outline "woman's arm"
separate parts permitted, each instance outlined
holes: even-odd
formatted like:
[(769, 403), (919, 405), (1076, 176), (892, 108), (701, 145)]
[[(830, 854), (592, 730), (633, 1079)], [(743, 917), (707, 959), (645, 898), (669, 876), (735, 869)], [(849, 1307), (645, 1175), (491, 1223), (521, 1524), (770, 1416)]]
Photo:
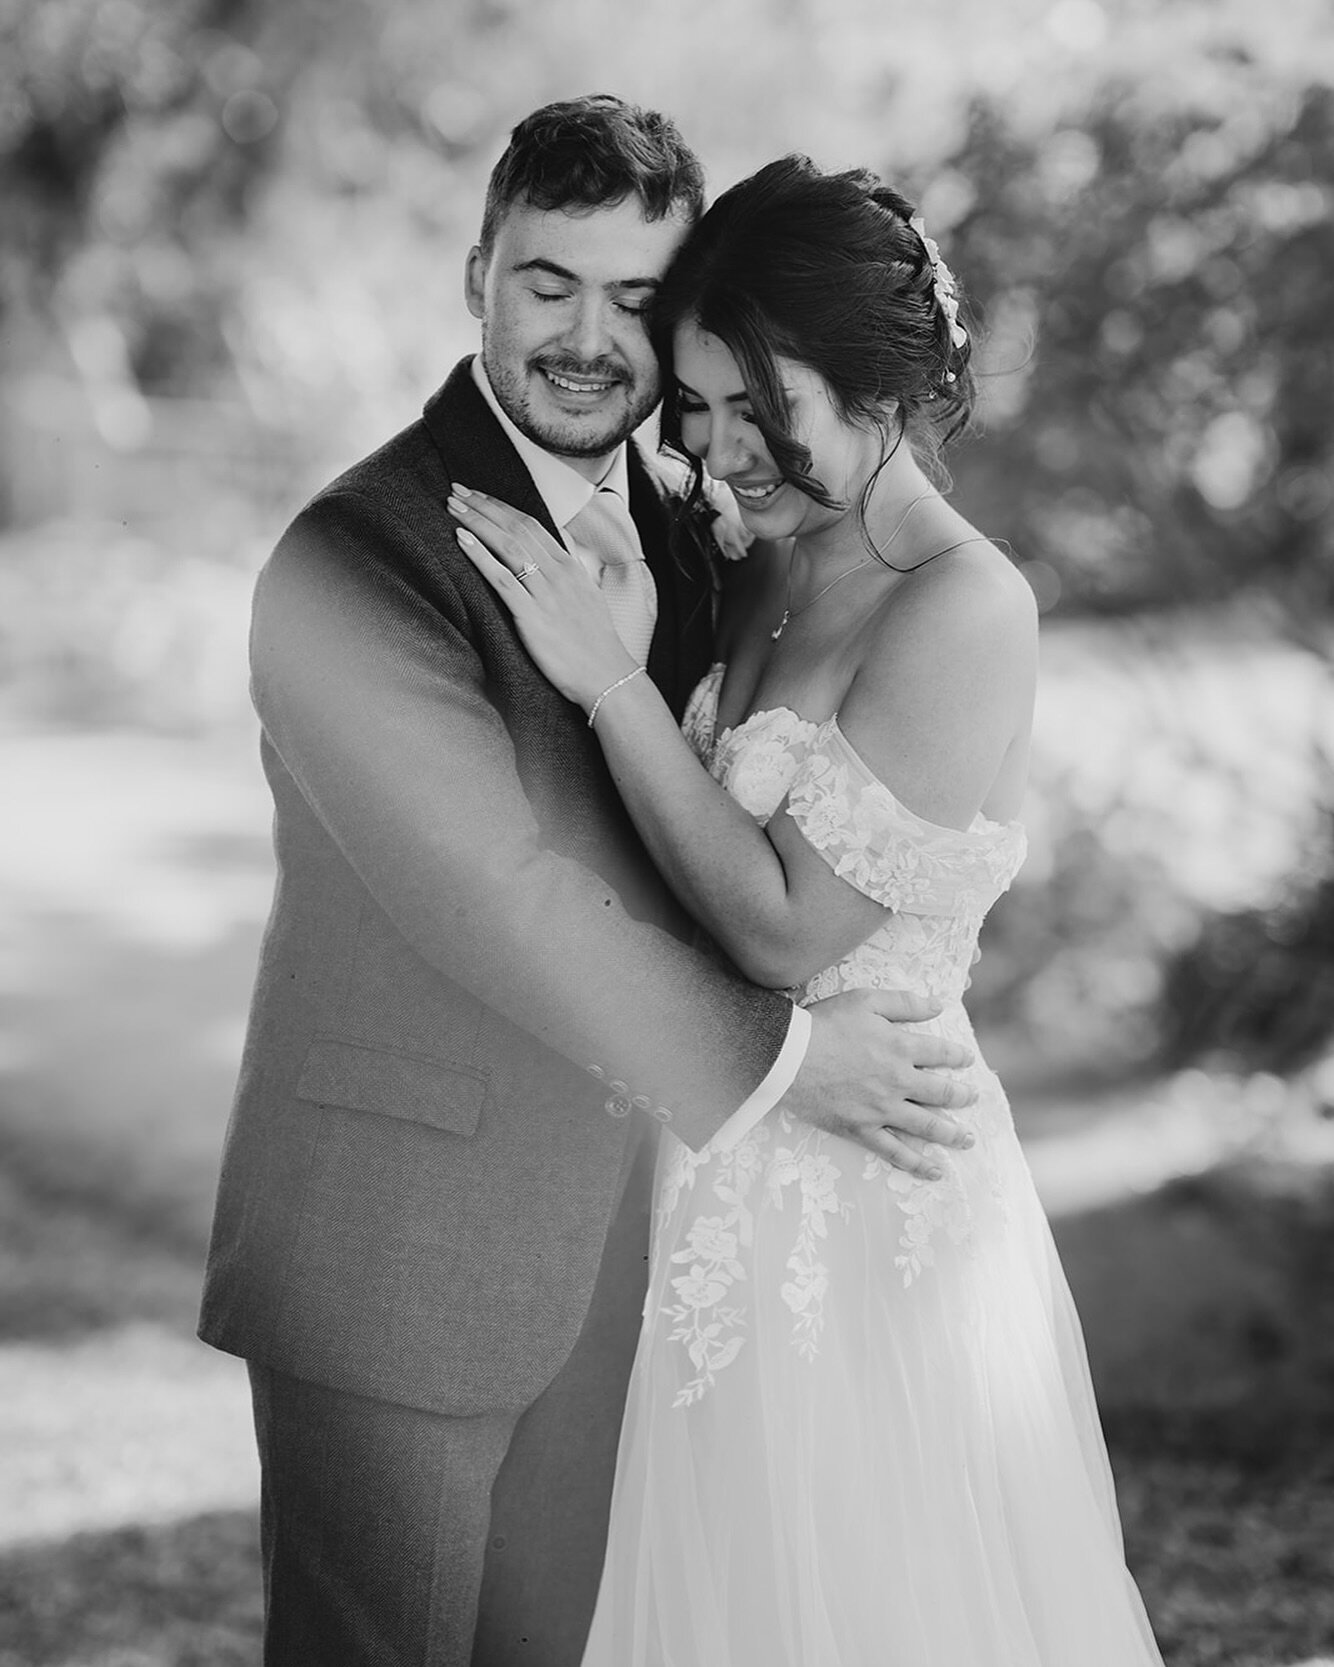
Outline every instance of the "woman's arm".
[[(683, 737), (674, 717), (648, 676), (642, 676), (616, 635), (600, 591), (580, 565), (532, 519), (484, 494), (471, 490), (449, 502), (460, 523), (460, 546), (509, 607), (529, 653), (560, 692), (595, 714), (593, 725), (616, 784), (654, 862), (682, 903), (753, 981), (783, 988), (790, 984), (753, 951), (784, 924), (787, 913), (787, 882), (782, 860), (755, 820), (709, 775)], [(870, 917), (882, 911), (860, 899)]]
[[(898, 595), (839, 709), (839, 728), (878, 778), (918, 817), (946, 828), (967, 829), (994, 789), (1014, 797), (996, 813), (1008, 817), (1018, 809), (1023, 759), (1027, 747), (1036, 671), (1036, 613), (1028, 584), (998, 551), (983, 546), (954, 567)], [(841, 878), (807, 840), (782, 803), (764, 830), (700, 767), (650, 686), (638, 678), (608, 698), (595, 727), (619, 790), (660, 869), (677, 895), (754, 981), (781, 988), (798, 984), (842, 958), (883, 924), (885, 909)]]
[[(596, 585), (542, 530), (506, 507), (473, 494), (455, 510), (496, 555), (463, 541), (465, 549), (508, 604), (535, 660), (561, 691), (590, 710), (610, 684), (619, 684), (598, 703), (594, 727), (620, 794), (658, 868), (681, 901), (753, 982), (790, 988), (843, 956), (883, 924), (885, 909), (836, 876), (781, 807), (765, 829), (709, 775), (681, 735), (670, 712), (646, 676), (630, 676), (634, 664), (616, 639)], [(918, 814), (947, 826), (967, 827), (986, 796), (1025, 717), (1032, 681), (1025, 644), (1032, 609), (1027, 585), (996, 552), (987, 550), (1014, 584), (975, 557), (932, 582), (898, 599), (842, 706), (839, 725), (878, 776)], [(539, 568), (524, 584), (514, 576), (528, 562)]]

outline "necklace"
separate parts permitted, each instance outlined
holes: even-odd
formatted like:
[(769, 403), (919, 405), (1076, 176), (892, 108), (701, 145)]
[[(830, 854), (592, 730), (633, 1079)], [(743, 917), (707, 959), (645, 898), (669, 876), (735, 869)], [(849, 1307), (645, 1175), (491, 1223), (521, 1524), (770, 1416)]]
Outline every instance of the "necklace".
[(771, 633), (771, 641), (777, 641), (781, 636), (788, 623), (794, 618), (799, 617), (807, 611), (842, 579), (870, 564), (876, 558), (868, 557), (838, 575), (819, 591), (807, 602), (794, 611), (790, 607), (791, 591), (791, 571), (789, 566), (787, 593), (787, 599), (782, 616), (777, 626)]
[(777, 642), (792, 619), (799, 617), (811, 608), (840, 581), (877, 560), (881, 560), (892, 546), (914, 508), (934, 493), (924, 493), (913, 499), (906, 508), (882, 548), (839, 574), (799, 608), (793, 610), (791, 606), (792, 582), (792, 565), (789, 561), (785, 604), (782, 616), (777, 626), (771, 633), (771, 641)]

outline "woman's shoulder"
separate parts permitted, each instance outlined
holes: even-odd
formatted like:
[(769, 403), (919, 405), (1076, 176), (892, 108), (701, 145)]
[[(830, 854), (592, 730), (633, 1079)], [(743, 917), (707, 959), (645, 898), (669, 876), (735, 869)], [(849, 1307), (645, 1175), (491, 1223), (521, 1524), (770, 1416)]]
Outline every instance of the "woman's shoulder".
[(867, 646), (839, 710), (840, 723), (881, 780), (919, 815), (951, 828), (966, 828), (994, 791), (1005, 760), (1030, 724), (1037, 675), (1036, 610), (1030, 587), (1001, 549), (978, 537), (903, 579), (868, 631)]
[(1035, 639), (1038, 615), (1034, 591), (1007, 552), (993, 541), (975, 532), (909, 572), (892, 601), (898, 605), (885, 608), (880, 638), (894, 639), (907, 630), (933, 648), (955, 642), (963, 643), (982, 633), (1017, 648)]
[(951, 687), (966, 706), (1030, 692), (1037, 673), (1037, 606), (1031, 587), (1004, 550), (980, 535), (909, 573), (874, 619), (854, 681), (861, 698), (896, 698), (910, 686), (927, 699), (942, 698)]

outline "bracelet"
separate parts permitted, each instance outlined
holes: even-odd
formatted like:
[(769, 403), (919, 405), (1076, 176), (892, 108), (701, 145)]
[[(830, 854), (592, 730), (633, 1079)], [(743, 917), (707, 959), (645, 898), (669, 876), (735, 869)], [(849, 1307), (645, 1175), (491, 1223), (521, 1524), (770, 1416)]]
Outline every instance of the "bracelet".
[(589, 712), (587, 723), (589, 729), (593, 728), (597, 714), (603, 702), (607, 696), (620, 687), (627, 683), (636, 676), (644, 672), (646, 668), (642, 665), (637, 665), (633, 670), (611, 684), (598, 695)]

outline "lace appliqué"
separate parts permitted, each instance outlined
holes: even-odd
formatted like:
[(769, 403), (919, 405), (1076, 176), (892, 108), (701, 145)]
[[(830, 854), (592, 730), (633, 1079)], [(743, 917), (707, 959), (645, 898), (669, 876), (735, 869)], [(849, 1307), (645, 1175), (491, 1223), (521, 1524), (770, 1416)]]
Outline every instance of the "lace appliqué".
[[(943, 1245), (976, 1255), (977, 1211), (1003, 1202), (997, 1138), (1011, 1124), (1004, 1095), (991, 1073), (980, 1067), (980, 1097), (973, 1114), (978, 1143), (966, 1156), (931, 1147), (944, 1173), (940, 1182), (919, 1181), (874, 1155), (863, 1154), (859, 1173), (839, 1167), (853, 1149), (777, 1109), (730, 1150), (696, 1153), (678, 1142), (660, 1183), (657, 1243), (677, 1229), (670, 1261), (683, 1270), (667, 1281), (672, 1297), (662, 1307), (694, 1370), (674, 1401), (684, 1407), (700, 1400), (744, 1348), (757, 1209), (783, 1213), (795, 1202), (798, 1216), (779, 1295), (793, 1316), (791, 1345), (807, 1361), (818, 1355), (831, 1276), (823, 1248), (856, 1211), (858, 1187), (874, 1189), (862, 1199), (868, 1209), (881, 1183), (903, 1217), (893, 1263), (906, 1289), (936, 1265)], [(732, 729), (716, 730), (717, 705), (725, 668), (716, 664), (694, 693), (682, 724), (687, 740), (714, 776), (763, 826), (783, 802), (807, 841), (843, 879), (887, 907), (886, 924), (835, 966), (816, 975), (796, 996), (805, 1004), (848, 989), (874, 987), (918, 990), (940, 1000), (946, 1011), (926, 1028), (972, 1041), (961, 1002), (983, 917), (1017, 872), (1026, 850), (1023, 829), (978, 817), (966, 831), (930, 824), (903, 806), (866, 765), (832, 719), (819, 725), (785, 708), (757, 711)], [(719, 1206), (716, 1213), (677, 1220), (683, 1196), (702, 1180)]]
[[(693, 1405), (715, 1383), (716, 1374), (730, 1365), (742, 1348), (747, 1317), (746, 1306), (731, 1299), (734, 1285), (748, 1278), (738, 1253), (753, 1242), (753, 1217), (747, 1202), (759, 1167), (759, 1140), (754, 1132), (729, 1152), (715, 1156), (711, 1190), (724, 1208), (720, 1215), (696, 1218), (689, 1228), (684, 1248), (672, 1254), (670, 1263), (687, 1265), (689, 1271), (668, 1281), (676, 1299), (661, 1309), (674, 1326), (668, 1338), (683, 1345), (696, 1375), (679, 1389), (672, 1404), (677, 1407)], [(709, 1160), (709, 1153), (695, 1153), (679, 1141), (659, 1188), (658, 1233), (664, 1235), (683, 1191), (692, 1189), (699, 1169)]]
[(854, 1207), (838, 1195), (837, 1184), (842, 1174), (824, 1149), (827, 1143), (822, 1133), (807, 1125), (797, 1125), (787, 1113), (779, 1112), (778, 1125), (784, 1135), (799, 1134), (794, 1144), (777, 1148), (766, 1169), (767, 1194), (777, 1209), (783, 1209), (785, 1190), (796, 1188), (801, 1215), (794, 1246), (785, 1268), (793, 1276), (780, 1287), (780, 1295), (795, 1317), (791, 1341), (799, 1354), (809, 1360), (815, 1358), (824, 1324), (824, 1299), (828, 1288), (829, 1270), (819, 1257), (817, 1243), (829, 1236), (828, 1220), (832, 1217), (847, 1221)]
[(869, 770), (832, 719), (818, 729), (808, 752), (790, 779), (788, 811), (810, 845), (819, 852), (839, 876), (892, 911), (922, 915), (975, 915), (980, 919), (1010, 883), (1025, 854), (1024, 834), (1017, 824), (1001, 825), (978, 816), (969, 830), (950, 829), (925, 821), (906, 808)]
[(882, 1178), (907, 1220), (894, 1259), (906, 1289), (923, 1271), (935, 1265), (936, 1252), (931, 1239), (941, 1233), (967, 1254), (976, 1254), (973, 1211), (956, 1163), (943, 1148), (929, 1147), (945, 1173), (942, 1181), (925, 1184), (870, 1153), (866, 1157), (862, 1179), (870, 1183)]
[[(695, 1153), (679, 1143), (660, 1184), (658, 1231), (664, 1234), (685, 1190), (693, 1190), (699, 1172), (708, 1168), (711, 1194), (723, 1207), (718, 1215), (696, 1216), (687, 1229), (683, 1248), (672, 1253), (669, 1261), (688, 1270), (666, 1281), (675, 1298), (661, 1308), (673, 1326), (668, 1339), (682, 1344), (696, 1374), (677, 1391), (673, 1405), (688, 1406), (699, 1400), (742, 1349), (749, 1310), (734, 1288), (749, 1278), (740, 1256), (753, 1245), (754, 1217), (748, 1200), (759, 1181), (770, 1204), (780, 1212), (794, 1196), (799, 1218), (780, 1296), (793, 1315), (791, 1344), (802, 1358), (814, 1359), (823, 1327), (829, 1271), (819, 1254), (819, 1242), (828, 1238), (830, 1219), (848, 1221), (854, 1209), (850, 1201), (839, 1196), (837, 1184), (843, 1173), (829, 1155), (827, 1136), (781, 1111), (761, 1124), (730, 1151)], [(771, 1150), (776, 1130), (785, 1142)]]

